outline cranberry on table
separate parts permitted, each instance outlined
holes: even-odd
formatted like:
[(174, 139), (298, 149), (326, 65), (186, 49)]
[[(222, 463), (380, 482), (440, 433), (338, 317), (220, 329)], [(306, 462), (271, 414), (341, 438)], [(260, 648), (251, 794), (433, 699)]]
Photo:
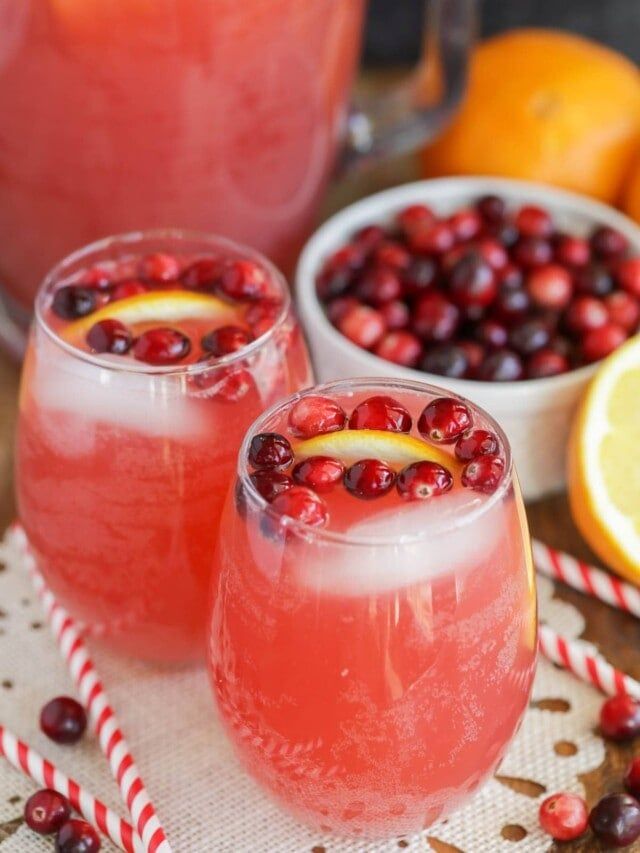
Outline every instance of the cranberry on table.
[(557, 261), (565, 266), (578, 268), (584, 266), (590, 262), (591, 258), (591, 249), (587, 240), (569, 235), (559, 235), (555, 242), (554, 256)]
[(640, 757), (636, 757), (631, 762), (627, 768), (624, 777), (624, 783), (628, 792), (637, 798), (640, 796)]
[(259, 265), (253, 261), (241, 259), (226, 263), (219, 284), (220, 291), (225, 295), (233, 300), (242, 301), (248, 300), (252, 301), (262, 299), (269, 295), (269, 284), (267, 272)]
[(602, 301), (594, 297), (588, 296), (580, 296), (575, 298), (568, 308), (565, 314), (565, 321), (568, 328), (574, 333), (581, 334), (604, 325), (608, 322), (609, 316), (606, 307)]
[(524, 369), (522, 361), (518, 354), (509, 349), (504, 348), (496, 351), (487, 355), (478, 370), (478, 379), (485, 381), (516, 381), (521, 379), (524, 374)]
[(342, 481), (346, 468), (340, 460), (327, 456), (313, 456), (299, 462), (292, 471), (293, 480), (300, 485), (306, 486), (318, 492), (330, 491), (338, 483)]
[(527, 290), (534, 304), (541, 308), (559, 310), (564, 309), (571, 300), (573, 289), (572, 276), (565, 268), (557, 264), (549, 264), (532, 270), (526, 282)]
[(69, 818), (71, 814), (71, 807), (69, 802), (63, 795), (52, 789), (44, 789), (38, 791), (29, 797), (25, 804), (24, 811), (24, 819), (29, 828), (39, 834), (47, 835), (56, 832)]
[(464, 487), (486, 493), (491, 493), (496, 489), (503, 477), (505, 464), (503, 458), (496, 454), (480, 455), (465, 465), (461, 476), (461, 480)]
[(595, 329), (589, 331), (583, 336), (581, 348), (584, 360), (590, 363), (605, 358), (625, 342), (628, 336), (627, 331), (620, 326), (614, 323), (608, 323)]
[(463, 347), (450, 343), (431, 346), (424, 355), (420, 363), (420, 369), (425, 372), (450, 378), (464, 378), (468, 374), (470, 366), (468, 355)]
[(310, 526), (322, 526), (328, 520), (328, 511), (325, 503), (315, 492), (305, 486), (296, 485), (280, 494), (272, 501), (271, 505), (275, 512), (281, 515), (287, 516)]
[(84, 707), (72, 697), (60, 696), (51, 700), (43, 706), (40, 715), (40, 727), (44, 734), (56, 743), (63, 744), (73, 744), (79, 741), (84, 734), (87, 724), (87, 717)]
[(412, 320), (412, 328), (415, 333), (426, 341), (447, 341), (452, 338), (460, 322), (460, 313), (457, 307), (440, 293), (427, 293), (416, 302)]
[(400, 330), (387, 333), (377, 345), (374, 350), (375, 354), (384, 359), (405, 367), (415, 367), (419, 360), (423, 350), (422, 344), (417, 336), (406, 330)]
[(228, 325), (211, 331), (204, 335), (201, 341), (202, 349), (216, 357), (221, 357), (237, 351), (245, 347), (254, 340), (253, 335), (248, 330), (238, 326)]
[(388, 465), (379, 459), (363, 459), (352, 465), (346, 472), (344, 479), (344, 483), (347, 490), (356, 497), (364, 499), (371, 499), (380, 497), (388, 493), (393, 487), (396, 480), (396, 472)]
[(624, 260), (618, 263), (615, 269), (615, 274), (617, 282), (623, 290), (639, 298), (640, 298), (640, 257), (637, 257)]
[(568, 371), (571, 366), (568, 358), (564, 355), (549, 348), (545, 348), (539, 350), (531, 355), (526, 361), (525, 366), (525, 373), (528, 379), (533, 379), (544, 378), (559, 375)]
[(561, 841), (569, 841), (579, 838), (586, 830), (588, 826), (589, 813), (585, 800), (580, 796), (570, 793), (560, 792), (547, 797), (541, 804), (539, 810), (539, 821), (543, 830), (556, 840)]
[(408, 410), (392, 397), (384, 395), (375, 395), (359, 403), (354, 409), (349, 420), (349, 429), (381, 430), (402, 433), (408, 433), (412, 426), (412, 420)]
[(141, 259), (138, 265), (138, 273), (143, 279), (167, 282), (175, 280), (180, 276), (180, 265), (177, 259), (172, 255), (165, 253), (154, 253)]
[(98, 295), (96, 289), (74, 285), (68, 285), (57, 289), (54, 294), (51, 305), (52, 311), (58, 316), (64, 319), (71, 320), (80, 318), (89, 314), (96, 309), (98, 302)]
[(254, 435), (250, 443), (248, 458), (251, 465), (258, 469), (277, 469), (287, 467), (293, 460), (294, 456), (292, 448), (289, 442), (283, 435), (273, 432), (265, 432)]
[(452, 443), (472, 426), (472, 416), (467, 406), (460, 401), (449, 397), (441, 397), (433, 400), (426, 406), (420, 416), (418, 423), (418, 429), (422, 436), (439, 443)]
[(271, 502), (280, 494), (290, 489), (293, 485), (292, 479), (287, 475), (277, 470), (259, 469), (250, 475), (250, 479), (258, 492), (266, 501)]
[(449, 275), (447, 289), (453, 302), (462, 307), (471, 306), (488, 306), (496, 296), (498, 290), (494, 271), (478, 252), (469, 252), (456, 263)]
[(346, 413), (338, 403), (330, 398), (317, 395), (307, 395), (298, 400), (290, 411), (288, 421), (290, 429), (299, 438), (310, 438), (317, 435), (329, 433), (341, 430), (345, 427), (347, 419)]
[(628, 794), (614, 793), (603, 797), (590, 812), (589, 819), (589, 824), (596, 837), (601, 841), (613, 847), (624, 847), (634, 842), (640, 835), (640, 805), (637, 800)]
[(396, 485), (399, 494), (406, 500), (423, 500), (443, 494), (451, 489), (453, 485), (453, 477), (450, 471), (443, 466), (431, 461), (426, 460), (413, 463), (405, 467), (398, 475)]
[(93, 352), (123, 355), (128, 352), (132, 344), (133, 338), (129, 329), (121, 322), (115, 319), (108, 318), (94, 324), (87, 334), (86, 339), (88, 345)]
[(494, 433), (484, 429), (476, 429), (467, 432), (460, 436), (455, 445), (455, 454), (458, 459), (463, 462), (468, 462), (480, 456), (497, 454), (499, 450), (499, 445), (497, 437)]
[(338, 327), (342, 334), (354, 343), (365, 349), (371, 349), (377, 344), (386, 332), (386, 326), (383, 316), (376, 310), (366, 305), (358, 304), (357, 306), (347, 310), (338, 323)]
[(56, 853), (97, 853), (101, 847), (100, 839), (96, 831), (90, 824), (83, 820), (79, 819), (70, 819), (58, 830), (55, 842), (55, 849)]
[(624, 291), (615, 291), (604, 298), (603, 302), (608, 312), (609, 320), (625, 329), (628, 332), (635, 332), (640, 324), (640, 301), (632, 295)]
[(620, 694), (606, 700), (601, 707), (600, 714), (600, 730), (604, 737), (612, 740), (621, 741), (632, 739), (640, 734), (640, 703), (626, 695)]
[(191, 347), (191, 343), (188, 337), (178, 330), (167, 327), (146, 330), (133, 343), (132, 352), (135, 359), (157, 366), (167, 366), (179, 362), (189, 354)]
[(619, 257), (627, 251), (628, 247), (628, 240), (622, 233), (615, 229), (608, 226), (602, 226), (595, 229), (590, 238), (590, 245), (595, 255), (601, 258), (609, 260)]
[(389, 267), (378, 266), (364, 272), (355, 287), (355, 296), (362, 301), (377, 307), (398, 298), (403, 290), (398, 273)]
[(515, 219), (515, 226), (523, 237), (550, 237), (553, 231), (553, 223), (551, 217), (547, 211), (535, 205), (523, 205), (517, 213)]

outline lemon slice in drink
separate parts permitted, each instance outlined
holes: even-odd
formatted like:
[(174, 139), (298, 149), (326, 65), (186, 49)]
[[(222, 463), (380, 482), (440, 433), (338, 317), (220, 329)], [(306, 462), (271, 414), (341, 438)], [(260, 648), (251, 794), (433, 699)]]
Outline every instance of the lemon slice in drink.
[(348, 430), (319, 435), (299, 443), (295, 448), (296, 458), (305, 458), (318, 455), (332, 456), (348, 463), (367, 458), (379, 459), (394, 467), (401, 468), (416, 461), (431, 461), (442, 465), (451, 470), (458, 470), (461, 464), (451, 455), (441, 448), (409, 435), (379, 430)]

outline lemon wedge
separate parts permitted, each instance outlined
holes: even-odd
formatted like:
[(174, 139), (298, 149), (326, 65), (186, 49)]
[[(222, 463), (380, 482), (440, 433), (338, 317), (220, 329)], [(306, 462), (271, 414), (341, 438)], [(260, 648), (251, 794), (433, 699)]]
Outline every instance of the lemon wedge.
[(573, 517), (580, 531), (595, 553), (613, 570), (636, 583), (640, 581), (640, 336), (636, 336), (607, 358), (591, 383), (573, 425), (569, 444), (568, 465), (569, 500)]

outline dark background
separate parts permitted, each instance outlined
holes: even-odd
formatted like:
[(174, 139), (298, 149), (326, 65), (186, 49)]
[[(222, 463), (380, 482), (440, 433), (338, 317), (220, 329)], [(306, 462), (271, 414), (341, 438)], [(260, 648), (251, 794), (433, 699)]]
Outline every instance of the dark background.
[[(512, 27), (529, 26), (554, 27), (586, 35), (605, 43), (625, 53), (634, 60), (640, 60), (640, 0), (478, 0), (481, 22), (481, 35), (489, 35)], [(421, 24), (425, 0), (369, 0), (370, 6), (365, 46), (365, 61), (371, 65), (379, 65), (414, 62), (419, 54)]]

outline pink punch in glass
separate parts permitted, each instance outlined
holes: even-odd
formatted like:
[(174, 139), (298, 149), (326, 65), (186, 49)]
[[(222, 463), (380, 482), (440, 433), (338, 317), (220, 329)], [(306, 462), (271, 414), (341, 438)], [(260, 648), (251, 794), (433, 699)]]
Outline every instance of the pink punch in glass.
[[(504, 754), (527, 707), (536, 659), (536, 603), (528, 530), (506, 438), (489, 416), (465, 401), (432, 402), (447, 392), (420, 383), (373, 379), (336, 382), (307, 391), (273, 407), (252, 426), (241, 449), (236, 484), (227, 498), (215, 561), (208, 657), (214, 692), (224, 725), (248, 771), (289, 810), (318, 829), (354, 836), (386, 837), (418, 831), (459, 807), (491, 773)], [(477, 432), (468, 436), (469, 423), (458, 422), (458, 433), (444, 432), (442, 418), (429, 422), (430, 411), (453, 405), (464, 408)]]
[(222, 239), (179, 232), (151, 232), (107, 239), (70, 256), (49, 274), (37, 298), (35, 320), (22, 378), (16, 461), (17, 498), (20, 516), (45, 578), (62, 604), (95, 636), (122, 652), (155, 660), (180, 661), (201, 657), (204, 649), (205, 601), (224, 496), (235, 471), (236, 456), (247, 427), (268, 406), (310, 383), (311, 373), (304, 341), (291, 309), (288, 291), (280, 274), (261, 256)]

